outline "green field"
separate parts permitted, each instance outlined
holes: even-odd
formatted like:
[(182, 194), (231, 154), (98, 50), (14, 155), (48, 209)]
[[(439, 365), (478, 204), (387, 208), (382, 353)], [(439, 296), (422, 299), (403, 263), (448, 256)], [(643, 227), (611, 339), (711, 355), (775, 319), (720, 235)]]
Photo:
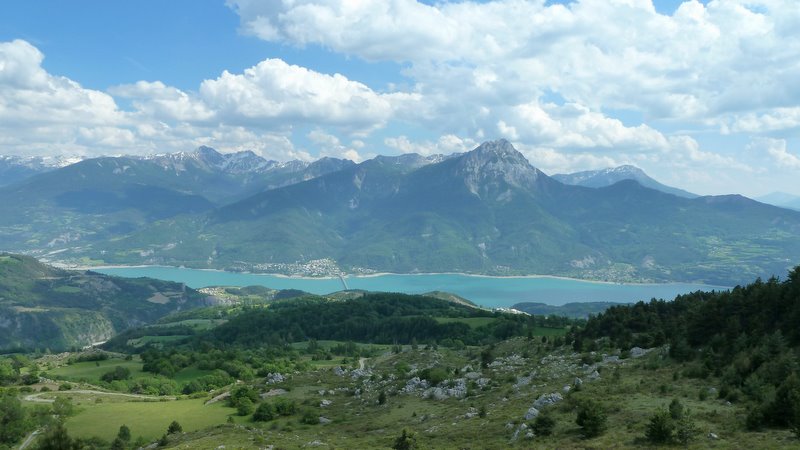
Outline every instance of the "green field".
[(172, 378), (174, 380), (182, 384), (196, 379), (212, 373), (212, 371), (199, 369), (193, 366), (189, 366), (177, 372)]
[(70, 434), (79, 437), (97, 436), (112, 441), (121, 425), (127, 425), (131, 430), (132, 436), (136, 437), (141, 436), (148, 440), (155, 440), (165, 433), (168, 426), (173, 420), (178, 420), (185, 431), (193, 431), (226, 422), (227, 416), (236, 412), (220, 403), (204, 406), (205, 399), (156, 402), (128, 402), (102, 403), (81, 407), (82, 411), (67, 420), (66, 425)]
[[(96, 384), (101, 383), (101, 376), (118, 366), (126, 368), (130, 370), (132, 379), (152, 377), (153, 374), (142, 371), (142, 362), (138, 358), (128, 361), (121, 359), (112, 359), (96, 362), (81, 362), (63, 366), (52, 370), (48, 372), (48, 376), (55, 379)], [(183, 384), (211, 373), (211, 371), (198, 369), (194, 366), (189, 366), (177, 372), (172, 378), (180, 384)]]
[(91, 361), (74, 363), (53, 369), (48, 372), (48, 376), (53, 378), (74, 381), (81, 381), (95, 384), (99, 383), (102, 375), (118, 366), (129, 369), (131, 373), (131, 378), (140, 378), (152, 376), (142, 371), (142, 362), (137, 358), (127, 361), (123, 359), (114, 358), (102, 361)]

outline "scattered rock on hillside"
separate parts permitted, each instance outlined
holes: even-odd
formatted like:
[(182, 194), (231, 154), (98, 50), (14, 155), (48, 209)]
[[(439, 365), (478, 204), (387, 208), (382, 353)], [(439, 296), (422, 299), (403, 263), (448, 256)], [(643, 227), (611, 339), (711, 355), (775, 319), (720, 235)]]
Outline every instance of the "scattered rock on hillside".
[(281, 374), (279, 373), (268, 373), (266, 379), (267, 384), (271, 384), (280, 383), (285, 381), (285, 377)]
[(527, 424), (523, 423), (517, 427), (517, 428), (511, 438), (511, 442), (518, 440), (520, 434), (524, 432), (527, 432), (528, 428)]
[(423, 398), (432, 398), (438, 400), (443, 400), (449, 398), (462, 398), (466, 397), (467, 390), (466, 381), (463, 377), (462, 379), (448, 380), (441, 384), (445, 386), (452, 386), (450, 387), (433, 387), (429, 388), (423, 392)]
[(477, 409), (473, 407), (470, 407), (467, 412), (466, 414), (465, 412), (464, 418), (468, 419), (473, 418), (478, 416), (479, 414)]
[(261, 398), (264, 398), (276, 396), (283, 395), (287, 393), (287, 391), (283, 389), (278, 388), (276, 389), (271, 389), (267, 392), (261, 394)]
[(563, 396), (559, 393), (555, 392), (556, 393), (543, 394), (533, 403), (533, 407), (539, 409), (549, 405), (554, 404), (563, 400)]
[(429, 388), (428, 380), (421, 379), (418, 377), (413, 377), (407, 381), (406, 385), (399, 392), (408, 394), (413, 393), (418, 390), (423, 390)]
[(643, 356), (647, 354), (648, 350), (643, 349), (639, 347), (634, 347), (630, 349), (630, 356), (633, 358), (638, 358)]
[(490, 368), (499, 369), (510, 369), (516, 366), (520, 366), (526, 364), (526, 359), (517, 354), (513, 354), (506, 357), (502, 357), (498, 358), (488, 365)]
[(372, 375), (372, 371), (368, 369), (353, 369), (350, 374), (351, 378), (355, 379), (365, 377), (369, 377)]
[(512, 386), (514, 389), (518, 390), (523, 387), (529, 385), (532, 381), (534, 374), (534, 373), (529, 374), (531, 375), (525, 376), (521, 376), (517, 377), (516, 383)]
[(215, 403), (226, 399), (232, 395), (229, 391), (216, 396), (209, 400), (205, 402), (205, 405), (207, 405)]
[(477, 386), (482, 388), (488, 385), (491, 381), (491, 379), (489, 378), (480, 378), (476, 380), (476, 384)]
[(537, 408), (533, 407), (530, 407), (524, 416), (525, 421), (526, 420), (530, 420), (534, 419), (538, 416), (540, 412)]

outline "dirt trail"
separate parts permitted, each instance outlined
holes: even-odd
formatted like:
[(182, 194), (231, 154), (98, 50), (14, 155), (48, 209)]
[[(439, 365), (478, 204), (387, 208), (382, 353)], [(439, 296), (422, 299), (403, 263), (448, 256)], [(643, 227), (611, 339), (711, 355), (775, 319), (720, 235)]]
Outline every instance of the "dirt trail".
[(170, 400), (176, 400), (176, 397), (172, 396), (154, 396), (138, 394), (132, 394), (100, 391), (96, 390), (68, 390), (66, 391), (58, 391), (40, 392), (28, 395), (24, 397), (25, 401), (41, 403), (52, 403), (56, 400), (52, 399), (40, 398), (42, 395), (51, 394), (87, 394), (106, 395), (140, 399), (161, 400), (165, 399)]
[(32, 432), (19, 447), (19, 450), (23, 450), (29, 446), (33, 441), (37, 435), (41, 433), (41, 429), (37, 429)]

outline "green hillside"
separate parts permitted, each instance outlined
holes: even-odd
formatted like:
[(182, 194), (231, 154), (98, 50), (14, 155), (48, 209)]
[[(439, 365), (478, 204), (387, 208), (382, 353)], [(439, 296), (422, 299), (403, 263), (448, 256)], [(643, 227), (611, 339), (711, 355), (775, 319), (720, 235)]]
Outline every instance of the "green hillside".
[[(202, 309), (170, 316), (157, 325), (138, 329), (153, 339), (142, 347), (128, 341), (128, 354), (98, 352), (45, 356), (35, 361), (22, 356), (0, 359), (0, 383), (10, 387), (0, 393), (0, 410), (22, 412), (9, 415), (0, 444), (15, 445), (40, 426), (46, 433), (32, 438), (38, 444), (52, 440), (77, 442), (78, 448), (136, 448), (156, 444), (163, 448), (387, 448), (471, 449), (477, 442), (486, 449), (563, 448), (797, 448), (800, 436), (800, 393), (797, 325), (800, 294), (800, 267), (782, 281), (770, 278), (724, 292), (699, 292), (664, 301), (614, 306), (587, 321), (561, 319), (558, 327), (544, 326), (555, 318), (494, 313), (450, 301), (421, 296), (376, 293), (330, 298), (311, 296)], [(182, 340), (158, 339), (157, 332), (197, 327)], [(244, 289), (231, 295), (270, 296), (272, 291)], [(52, 382), (31, 380), (28, 373), (41, 373)], [(51, 406), (34, 403), (58, 399)]]
[(0, 257), (0, 349), (49, 349), (55, 351), (88, 345), (105, 340), (125, 329), (153, 322), (171, 312), (204, 306), (209, 301), (205, 295), (176, 283), (150, 279), (123, 279), (90, 272), (65, 271), (42, 264), (31, 257), (2, 253)]

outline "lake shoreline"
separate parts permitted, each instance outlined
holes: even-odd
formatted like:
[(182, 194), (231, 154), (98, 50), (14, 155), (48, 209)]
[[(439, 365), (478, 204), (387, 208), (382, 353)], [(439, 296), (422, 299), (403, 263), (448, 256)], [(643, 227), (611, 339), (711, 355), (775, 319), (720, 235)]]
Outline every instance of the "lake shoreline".
[(637, 284), (609, 283), (542, 275), (497, 277), (468, 274), (403, 274), (377, 273), (347, 277), (341, 280), (336, 276), (323, 277), (291, 276), (280, 274), (258, 274), (243, 272), (231, 272), (214, 269), (195, 269), (182, 267), (150, 265), (140, 266), (108, 266), (104, 269), (97, 265), (88, 269), (114, 276), (131, 277), (146, 277), (182, 283), (196, 289), (207, 287), (240, 287), (258, 285), (276, 289), (295, 289), (318, 295), (324, 295), (349, 289), (376, 292), (397, 292), (415, 295), (438, 291), (453, 293), (484, 307), (509, 307), (520, 302), (538, 302), (555, 306), (573, 302), (606, 302), (627, 303), (658, 298), (670, 300), (679, 295), (700, 290), (705, 291), (728, 289), (723, 287), (689, 283)]
[[(650, 286), (663, 286), (689, 284), (705, 284), (692, 281), (648, 282), (618, 282), (603, 280), (595, 280), (555, 275), (532, 274), (526, 275), (492, 275), (456, 272), (431, 272), (409, 273), (378, 272), (366, 274), (343, 274), (344, 279), (364, 279), (391, 276), (437, 276), (448, 275), (494, 279), (551, 279), (604, 285), (637, 286), (645, 287)], [(301, 280), (338, 280), (340, 276), (315, 276), (289, 275), (278, 273), (239, 271), (231, 271), (219, 269), (201, 268), (194, 268), (182, 266), (158, 265), (112, 265), (90, 266), (74, 266), (53, 262), (47, 263), (62, 269), (75, 270), (138, 269), (159, 268), (202, 271), (209, 272), (231, 274), (242, 274), (258, 276), (262, 275), (270, 277)], [(706, 285), (720, 289), (729, 289), (732, 287), (711, 285)]]

